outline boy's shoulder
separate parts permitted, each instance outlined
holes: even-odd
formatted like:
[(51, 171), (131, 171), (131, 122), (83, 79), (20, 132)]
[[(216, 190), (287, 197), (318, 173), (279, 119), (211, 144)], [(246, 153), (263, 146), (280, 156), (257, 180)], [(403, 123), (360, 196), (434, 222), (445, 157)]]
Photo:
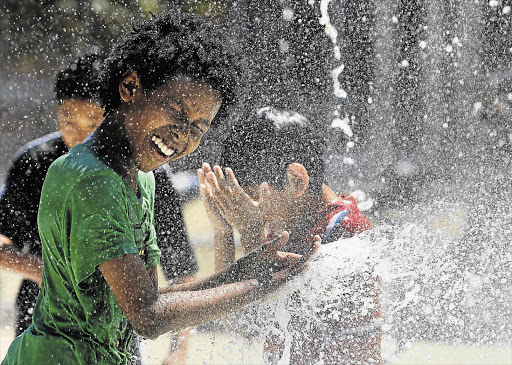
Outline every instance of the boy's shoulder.
[(88, 147), (82, 144), (79, 144), (71, 149), (68, 153), (55, 160), (51, 167), (52, 172), (56, 170), (62, 173), (73, 173), (79, 175), (87, 174), (107, 169), (111, 169), (95, 155), (93, 151)]
[(23, 176), (28, 176), (32, 177), (39, 172), (44, 176), (48, 168), (53, 161), (67, 152), (67, 148), (58, 131), (33, 140), (24, 145), (14, 156), (11, 169), (13, 173), (22, 173)]
[(117, 173), (98, 158), (90, 148), (81, 143), (73, 148), (66, 154), (55, 160), (50, 167), (46, 178), (45, 185), (49, 185), (58, 186), (60, 190), (70, 189), (77, 185), (79, 182), (92, 176), (103, 176), (114, 184), (124, 185), (123, 181)]

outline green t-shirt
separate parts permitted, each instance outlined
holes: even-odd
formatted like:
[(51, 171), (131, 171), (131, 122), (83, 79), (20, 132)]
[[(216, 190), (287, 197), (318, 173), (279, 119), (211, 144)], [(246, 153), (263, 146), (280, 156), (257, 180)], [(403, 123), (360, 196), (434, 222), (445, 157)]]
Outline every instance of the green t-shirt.
[(44, 183), (38, 216), (39, 233), (41, 237), (44, 268), (41, 288), (34, 311), (32, 325), (12, 343), (8, 353), (2, 364), (125, 364), (129, 356), (128, 352), (131, 329), (118, 303), (101, 273), (98, 265), (123, 255), (139, 253), (147, 268), (159, 264), (160, 252), (157, 246), (153, 218), (154, 178), (152, 173), (138, 173), (137, 180), (140, 192), (139, 198), (120, 176), (96, 157), (92, 150), (84, 145), (78, 145), (51, 165)]

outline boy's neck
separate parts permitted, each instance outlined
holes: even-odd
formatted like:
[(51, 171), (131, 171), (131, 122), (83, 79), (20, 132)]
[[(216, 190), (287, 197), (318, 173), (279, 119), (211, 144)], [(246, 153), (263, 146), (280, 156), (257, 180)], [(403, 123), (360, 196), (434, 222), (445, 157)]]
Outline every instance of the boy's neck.
[(118, 112), (114, 112), (108, 115), (100, 125), (84, 143), (91, 148), (100, 159), (117, 173), (137, 192), (138, 188), (136, 180), (138, 169), (134, 161), (129, 141), (124, 130), (124, 116)]

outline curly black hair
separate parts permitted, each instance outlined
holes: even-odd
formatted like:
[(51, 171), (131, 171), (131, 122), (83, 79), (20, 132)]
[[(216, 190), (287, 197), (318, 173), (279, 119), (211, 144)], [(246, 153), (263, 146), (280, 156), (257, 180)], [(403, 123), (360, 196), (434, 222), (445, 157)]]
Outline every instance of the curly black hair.
[(118, 90), (118, 84), (127, 71), (136, 71), (144, 90), (152, 90), (163, 84), (177, 73), (182, 73), (188, 76), (208, 83), (222, 94), (223, 102), (218, 115), (226, 112), (226, 106), (234, 103), (243, 69), (240, 59), (233, 42), (229, 39), (222, 29), (211, 20), (192, 14), (188, 14), (173, 10), (134, 25), (132, 30), (114, 48), (106, 60), (101, 79), (102, 86), (98, 96), (100, 104), (107, 114), (114, 110), (122, 103)]
[(325, 180), (325, 163), (323, 158), (326, 148), (326, 142), (322, 132), (319, 127), (314, 125), (301, 114), (267, 107), (260, 109), (235, 125), (223, 144), (223, 151), (221, 155), (221, 165), (232, 169), (240, 184), (244, 188), (256, 186), (263, 182), (267, 182), (275, 188), (282, 189), (287, 181), (286, 173), (288, 165), (295, 162), (301, 164), (307, 169), (310, 180), (310, 188), (312, 192), (321, 193), (323, 184)]
[(56, 99), (59, 104), (65, 99), (77, 98), (87, 100), (93, 100), (98, 92), (100, 87), (99, 77), (102, 64), (106, 56), (96, 53), (88, 53), (71, 60), (67, 66), (56, 74), (56, 79), (54, 88)]

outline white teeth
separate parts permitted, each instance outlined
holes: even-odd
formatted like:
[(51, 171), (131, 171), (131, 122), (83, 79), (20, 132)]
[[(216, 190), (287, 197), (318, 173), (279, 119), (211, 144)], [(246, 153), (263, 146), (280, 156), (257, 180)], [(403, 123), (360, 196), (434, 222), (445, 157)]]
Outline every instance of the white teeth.
[(162, 153), (168, 157), (172, 156), (174, 154), (174, 150), (173, 150), (167, 146), (165, 144), (161, 138), (157, 136), (152, 136), (152, 141), (158, 146)]

